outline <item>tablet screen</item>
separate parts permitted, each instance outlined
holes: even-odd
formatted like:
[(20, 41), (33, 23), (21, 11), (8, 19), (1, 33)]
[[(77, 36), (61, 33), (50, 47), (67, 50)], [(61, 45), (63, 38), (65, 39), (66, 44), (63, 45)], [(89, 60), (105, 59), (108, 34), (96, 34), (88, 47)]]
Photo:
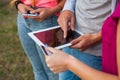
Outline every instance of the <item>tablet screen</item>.
[(43, 44), (48, 46), (55, 47), (56, 47), (67, 44), (68, 43), (72, 40), (80, 36), (80, 34), (75, 31), (69, 30), (68, 33), (67, 38), (64, 38), (63, 36), (63, 32), (61, 28), (54, 28), (56, 29), (52, 29), (48, 30), (35, 33), (34, 34)]

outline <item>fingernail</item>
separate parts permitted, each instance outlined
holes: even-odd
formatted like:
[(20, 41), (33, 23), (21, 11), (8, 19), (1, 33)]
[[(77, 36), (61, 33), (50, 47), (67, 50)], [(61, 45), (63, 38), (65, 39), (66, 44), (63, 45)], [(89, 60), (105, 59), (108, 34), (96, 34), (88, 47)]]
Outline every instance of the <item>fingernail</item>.
[(65, 38), (66, 38), (65, 34), (64, 37)]
[(33, 11), (30, 11), (30, 13), (33, 13)]

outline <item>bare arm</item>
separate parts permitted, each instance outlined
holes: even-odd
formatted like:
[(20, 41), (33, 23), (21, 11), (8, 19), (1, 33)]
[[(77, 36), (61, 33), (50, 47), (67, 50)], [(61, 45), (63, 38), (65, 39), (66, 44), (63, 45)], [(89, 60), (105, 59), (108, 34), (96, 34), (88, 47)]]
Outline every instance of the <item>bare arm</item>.
[[(53, 48), (48, 48), (49, 50), (53, 52), (54, 53), (50, 56), (46, 56), (46, 62), (48, 66), (50, 69), (51, 70), (55, 73), (58, 73), (66, 70), (70, 70), (71, 71), (77, 75), (83, 80), (120, 80), (119, 77), (119, 76), (114, 75), (100, 71), (92, 68), (78, 60), (74, 57), (65, 53), (65, 52), (58, 50), (57, 50)], [(118, 67), (120, 67), (119, 64)]]
[[(92, 68), (84, 64), (76, 59), (72, 57), (71, 58), (68, 62), (69, 63), (68, 68), (72, 71), (77, 75), (83, 79), (84, 80), (99, 80), (97, 79), (102, 80), (120, 80), (120, 20), (118, 21), (117, 32), (117, 57), (118, 71), (118, 76), (117, 76), (110, 74), (99, 71)], [(75, 65), (72, 65), (73, 64)]]
[[(97, 70), (92, 68), (78, 60), (72, 56), (66, 54), (66, 53), (59, 50), (57, 50), (53, 48), (47, 48), (54, 53), (53, 55), (46, 57), (46, 61), (48, 65), (48, 66), (53, 72), (57, 73), (67, 70), (67, 69), (71, 71), (77, 75), (81, 78), (82, 78), (82, 80), (120, 80), (119, 78), (120, 76), (120, 74), (118, 76), (107, 73), (100, 71)], [(118, 36), (117, 39), (117, 45), (118, 43), (117, 48), (118, 48), (117, 50), (117, 54), (118, 58), (117, 56), (118, 68), (118, 73), (120, 73), (120, 69), (119, 70), (120, 66), (120, 61), (119, 63), (120, 59), (120, 53), (119, 55), (120, 51), (119, 49), (120, 47), (120, 35), (119, 37), (120, 33), (120, 26), (118, 28), (117, 35)], [(98, 33), (99, 37), (95, 39), (97, 40), (95, 41), (97, 41), (101, 40), (100, 35), (101, 37), (100, 33)], [(120, 25), (120, 21), (119, 20), (119, 25)]]
[(54, 14), (61, 11), (63, 8), (64, 4), (66, 0), (58, 0), (58, 5), (56, 7), (52, 8), (51, 9), (51, 13)]
[(73, 57), (70, 57), (70, 60), (68, 62), (68, 69), (75, 73), (77, 75), (84, 80), (120, 80), (117, 78), (119, 77), (111, 74), (105, 73), (101, 71), (96, 70), (79, 61)]
[[(99, 80), (97, 79), (102, 80), (120, 80), (120, 20), (118, 21), (117, 32), (117, 57), (118, 71), (118, 76), (117, 76), (110, 74), (99, 71), (87, 66), (88, 65), (86, 65), (79, 61), (74, 58), (71, 58), (69, 62), (68, 60), (69, 65), (68, 66), (71, 71), (72, 71), (84, 80)], [(74, 64), (76, 65), (71, 65)]]
[(119, 18), (117, 29), (117, 58), (118, 70), (119, 80), (120, 80), (120, 20)]
[(32, 13), (40, 13), (38, 16), (34, 17), (28, 17), (31, 18), (35, 19), (41, 21), (42, 21), (51, 16), (56, 14), (56, 13), (61, 11), (63, 7), (66, 0), (59, 0), (58, 3), (58, 5), (54, 7), (50, 8), (39, 8), (35, 10), (29, 12)]

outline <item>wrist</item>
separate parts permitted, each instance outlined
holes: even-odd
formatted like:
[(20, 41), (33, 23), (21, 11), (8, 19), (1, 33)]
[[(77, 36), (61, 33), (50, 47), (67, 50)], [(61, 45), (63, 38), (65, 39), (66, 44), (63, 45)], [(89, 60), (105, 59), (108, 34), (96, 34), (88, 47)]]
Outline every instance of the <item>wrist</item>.
[(94, 34), (93, 35), (92, 39), (95, 43), (100, 42), (101, 42), (101, 32), (99, 32)]
[(71, 70), (71, 66), (72, 66), (75, 60), (75, 58), (73, 56), (69, 55), (69, 58), (68, 56), (66, 63), (68, 71), (69, 70)]

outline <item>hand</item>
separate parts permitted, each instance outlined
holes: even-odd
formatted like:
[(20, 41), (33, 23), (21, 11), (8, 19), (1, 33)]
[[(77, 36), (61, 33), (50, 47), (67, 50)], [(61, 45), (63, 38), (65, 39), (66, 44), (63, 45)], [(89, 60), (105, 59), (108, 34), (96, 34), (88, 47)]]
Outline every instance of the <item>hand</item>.
[(60, 15), (58, 19), (58, 23), (61, 27), (64, 32), (64, 38), (68, 37), (67, 36), (67, 33), (69, 26), (71, 30), (74, 30), (74, 26), (75, 22), (74, 13), (68, 10), (64, 10), (66, 11), (63, 11)]
[(62, 51), (54, 49), (54, 48), (49, 47), (48, 50), (50, 50), (53, 54), (49, 56), (46, 56), (46, 61), (47, 65), (50, 69), (52, 71), (55, 73), (58, 73), (64, 71), (68, 69), (68, 62), (70, 55), (69, 55)]
[(46, 8), (38, 8), (38, 9), (30, 11), (30, 13), (34, 13), (32, 14), (36, 13), (40, 13), (39, 14), (38, 16), (33, 16), (35, 17), (28, 16), (28, 18), (31, 18), (39, 21), (43, 21), (44, 20), (52, 15), (53, 15), (50, 9)]
[(19, 4), (18, 5), (18, 9), (21, 14), (27, 13), (29, 11), (34, 10), (29, 6), (25, 5), (21, 3)]
[(77, 48), (81, 50), (82, 51), (92, 46), (101, 40), (101, 38), (100, 33), (98, 36), (98, 32), (97, 34), (85, 34), (81, 36), (76, 39), (75, 38), (72, 42), (71, 40), (72, 47), (71, 45), (72, 48)]

